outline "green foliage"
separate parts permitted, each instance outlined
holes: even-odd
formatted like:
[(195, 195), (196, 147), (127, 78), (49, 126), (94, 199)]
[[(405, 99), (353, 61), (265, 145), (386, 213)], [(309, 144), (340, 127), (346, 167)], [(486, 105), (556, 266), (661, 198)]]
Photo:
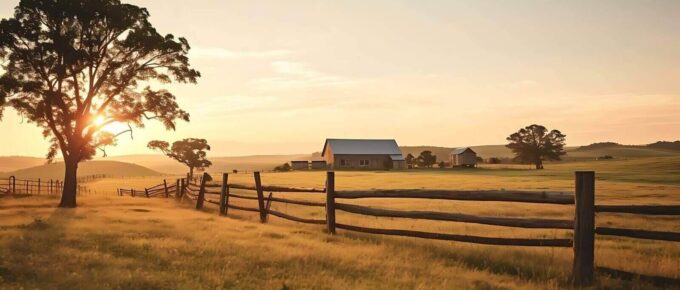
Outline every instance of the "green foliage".
[(543, 161), (546, 160), (554, 161), (561, 160), (561, 156), (566, 154), (564, 148), (566, 135), (562, 134), (559, 130), (548, 131), (544, 126), (534, 124), (521, 129), (517, 132), (510, 135), (507, 139), (509, 143), (506, 147), (510, 148), (515, 155), (515, 160), (524, 163), (528, 163), (535, 164), (536, 169), (543, 169)]
[(194, 169), (203, 170), (212, 165), (212, 162), (207, 159), (206, 157), (210, 147), (205, 139), (191, 138), (188, 138), (173, 142), (172, 147), (167, 141), (153, 140), (148, 143), (147, 147), (154, 150), (158, 150), (164, 153), (165, 155), (182, 163), (189, 167), (190, 175), (193, 176)]
[(418, 166), (421, 167), (432, 168), (433, 165), (437, 163), (437, 159), (436, 155), (433, 155), (431, 151), (426, 150), (426, 151), (421, 152), (416, 161)]

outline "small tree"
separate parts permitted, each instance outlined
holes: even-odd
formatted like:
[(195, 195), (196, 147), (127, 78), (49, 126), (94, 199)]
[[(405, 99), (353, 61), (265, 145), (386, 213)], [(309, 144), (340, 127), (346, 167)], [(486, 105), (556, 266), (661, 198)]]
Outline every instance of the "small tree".
[(276, 166), (274, 169), (274, 171), (280, 172), (284, 172), (291, 171), (292, 169), (291, 165), (288, 163), (284, 163), (284, 164), (280, 166)]
[(496, 157), (492, 157), (488, 159), (488, 163), (493, 164), (498, 164), (502, 163), (502, 162), (501, 158)]
[(437, 159), (436, 155), (433, 155), (431, 151), (426, 150), (426, 151), (421, 152), (417, 159), (417, 162), (419, 167), (423, 167), (432, 168), (433, 165), (437, 163)]
[(173, 142), (172, 146), (170, 147), (169, 143), (165, 141), (153, 140), (148, 143), (148, 148), (155, 150), (160, 150), (163, 154), (184, 164), (189, 168), (189, 174), (193, 177), (194, 169), (203, 170), (213, 164), (210, 161), (206, 159), (206, 151), (210, 151), (210, 147), (205, 139), (189, 138)]
[[(13, 17), (0, 21), (0, 61), (3, 71), (0, 77), (0, 118), (4, 107), (12, 107), (26, 120), (37, 125), (50, 144), (46, 157), (49, 163), (60, 153), (64, 161), (65, 174), (60, 207), (76, 207), (77, 170), (80, 162), (91, 159), (98, 150), (104, 150), (104, 146), (115, 145), (116, 137), (125, 132), (131, 132), (132, 127), (143, 127), (146, 120), (158, 120), (169, 130), (174, 130), (176, 120), (189, 120), (189, 114), (179, 108), (174, 96), (170, 91), (150, 87), (155, 83), (195, 83), (200, 74), (189, 66), (188, 55), (189, 45), (186, 39), (158, 33), (149, 21), (149, 12), (143, 8), (113, 0), (22, 0), (15, 9)], [(109, 133), (103, 128), (112, 123), (126, 124), (129, 129)]]
[(405, 158), (406, 163), (409, 168), (413, 167), (416, 158), (410, 152)]
[(510, 148), (515, 155), (515, 160), (524, 163), (531, 163), (535, 165), (536, 169), (543, 169), (543, 160), (561, 160), (561, 156), (566, 154), (564, 148), (566, 135), (562, 134), (559, 130), (553, 130), (549, 131), (543, 126), (534, 124), (521, 129), (517, 132), (511, 135), (506, 139), (510, 142), (506, 147)]
[(443, 161), (442, 161), (438, 163), (438, 167), (441, 169), (447, 168), (446, 167), (446, 163)]

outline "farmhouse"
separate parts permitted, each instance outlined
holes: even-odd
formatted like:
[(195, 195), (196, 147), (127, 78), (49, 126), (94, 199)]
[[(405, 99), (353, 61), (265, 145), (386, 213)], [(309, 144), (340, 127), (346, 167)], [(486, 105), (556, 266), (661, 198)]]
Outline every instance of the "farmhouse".
[(393, 168), (396, 169), (405, 169), (405, 160), (396, 141), (392, 139), (326, 139), (322, 152), (322, 156), (330, 168), (339, 169), (370, 169), (381, 170)]
[(450, 164), (455, 167), (457, 166), (464, 167), (475, 167), (477, 163), (477, 155), (475, 151), (468, 147), (464, 147), (462, 148), (458, 148), (452, 151), (450, 155)]

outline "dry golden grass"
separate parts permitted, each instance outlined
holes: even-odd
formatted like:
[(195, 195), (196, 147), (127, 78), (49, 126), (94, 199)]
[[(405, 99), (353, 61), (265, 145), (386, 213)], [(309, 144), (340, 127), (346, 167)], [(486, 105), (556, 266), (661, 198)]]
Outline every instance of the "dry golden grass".
[[(80, 199), (80, 208), (73, 210), (54, 210), (56, 200), (40, 198), (0, 199), (0, 274), (3, 280), (0, 287), (49, 288), (241, 288), (342, 289), (561, 289), (568, 288), (572, 254), (570, 248), (501, 247), (360, 234), (339, 230), (335, 237), (323, 233), (324, 227), (294, 223), (271, 216), (268, 224), (260, 224), (255, 213), (230, 210), (229, 217), (219, 217), (212, 206), (197, 212), (188, 201), (177, 203), (173, 200), (115, 197), (115, 188), (121, 184), (139, 189), (158, 184), (163, 178), (150, 178), (102, 179), (85, 185), (100, 192), (110, 192), (110, 196), (85, 196)], [(523, 176), (449, 171), (412, 171), (408, 172), (336, 172), (336, 189), (406, 188), (489, 189), (516, 189), (550, 191), (573, 191), (573, 181), (537, 173)], [(596, 265), (640, 273), (680, 278), (680, 247), (675, 243), (598, 236), (596, 244)], [(392, 209), (427, 210), (496, 216), (573, 218), (573, 206), (512, 203), (386, 199), (347, 200), (346, 202)], [(570, 230), (517, 229), (460, 223), (365, 217), (338, 212), (337, 221), (355, 225), (501, 237), (570, 237)], [(635, 183), (606, 180), (597, 182), (597, 204), (680, 204), (680, 186), (671, 184)], [(633, 215), (603, 214), (597, 216), (597, 223), (625, 227), (680, 231), (680, 223), (668, 217), (647, 218)], [(299, 187), (324, 187), (324, 172), (291, 172), (287, 173), (262, 173), (263, 183)], [(303, 217), (323, 219), (324, 209), (274, 203), (272, 208)], [(617, 289), (650, 289), (650, 284), (622, 281), (600, 276), (594, 288)], [(323, 201), (323, 195), (282, 193), (284, 197)], [(253, 175), (230, 175), (230, 182), (253, 184)], [(256, 202), (231, 199), (232, 204), (256, 207)]]

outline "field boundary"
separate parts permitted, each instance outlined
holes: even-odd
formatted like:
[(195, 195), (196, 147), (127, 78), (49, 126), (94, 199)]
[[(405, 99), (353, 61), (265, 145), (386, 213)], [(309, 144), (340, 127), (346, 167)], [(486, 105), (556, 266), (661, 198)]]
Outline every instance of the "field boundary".
[[(386, 190), (367, 190), (335, 191), (335, 172), (327, 172), (325, 189), (304, 188), (263, 185), (260, 172), (253, 172), (254, 185), (229, 183), (229, 173), (224, 173), (220, 182), (213, 181), (212, 176), (206, 173), (200, 178), (179, 178), (172, 186), (166, 182), (141, 190), (118, 188), (118, 194), (147, 197), (161, 197), (195, 201), (195, 208), (201, 210), (206, 203), (218, 206), (218, 215), (227, 216), (230, 209), (258, 213), (260, 222), (266, 223), (270, 215), (295, 222), (324, 225), (327, 233), (334, 235), (337, 229), (371, 234), (390, 235), (493, 245), (541, 247), (572, 247), (574, 253), (571, 279), (574, 285), (580, 286), (591, 285), (597, 273), (623, 279), (640, 279), (659, 285), (680, 285), (680, 280), (666, 277), (649, 276), (595, 266), (595, 235), (604, 235), (672, 242), (680, 242), (680, 233), (638, 229), (600, 227), (595, 224), (596, 213), (605, 213), (680, 216), (680, 205), (595, 205), (595, 171), (575, 171), (575, 188), (573, 194), (561, 192), (511, 191), (479, 191), (406, 189)], [(393, 210), (339, 202), (345, 199), (370, 199), (392, 198), (452, 200), (488, 202), (510, 202), (533, 203), (574, 206), (574, 220), (479, 216), (444, 212)], [(533, 228), (571, 230), (574, 238), (503, 238), (395, 229), (371, 228), (336, 222), (336, 210), (371, 217), (385, 217), (457, 222), (519, 228)], [(325, 219), (316, 219), (296, 216), (270, 209), (273, 202), (325, 208)], [(275, 197), (273, 193), (306, 193), (325, 196), (325, 202)], [(230, 199), (237, 199), (257, 201), (257, 207), (238, 206), (230, 203)], [(230, 192), (231, 189), (254, 192), (252, 196)]]

